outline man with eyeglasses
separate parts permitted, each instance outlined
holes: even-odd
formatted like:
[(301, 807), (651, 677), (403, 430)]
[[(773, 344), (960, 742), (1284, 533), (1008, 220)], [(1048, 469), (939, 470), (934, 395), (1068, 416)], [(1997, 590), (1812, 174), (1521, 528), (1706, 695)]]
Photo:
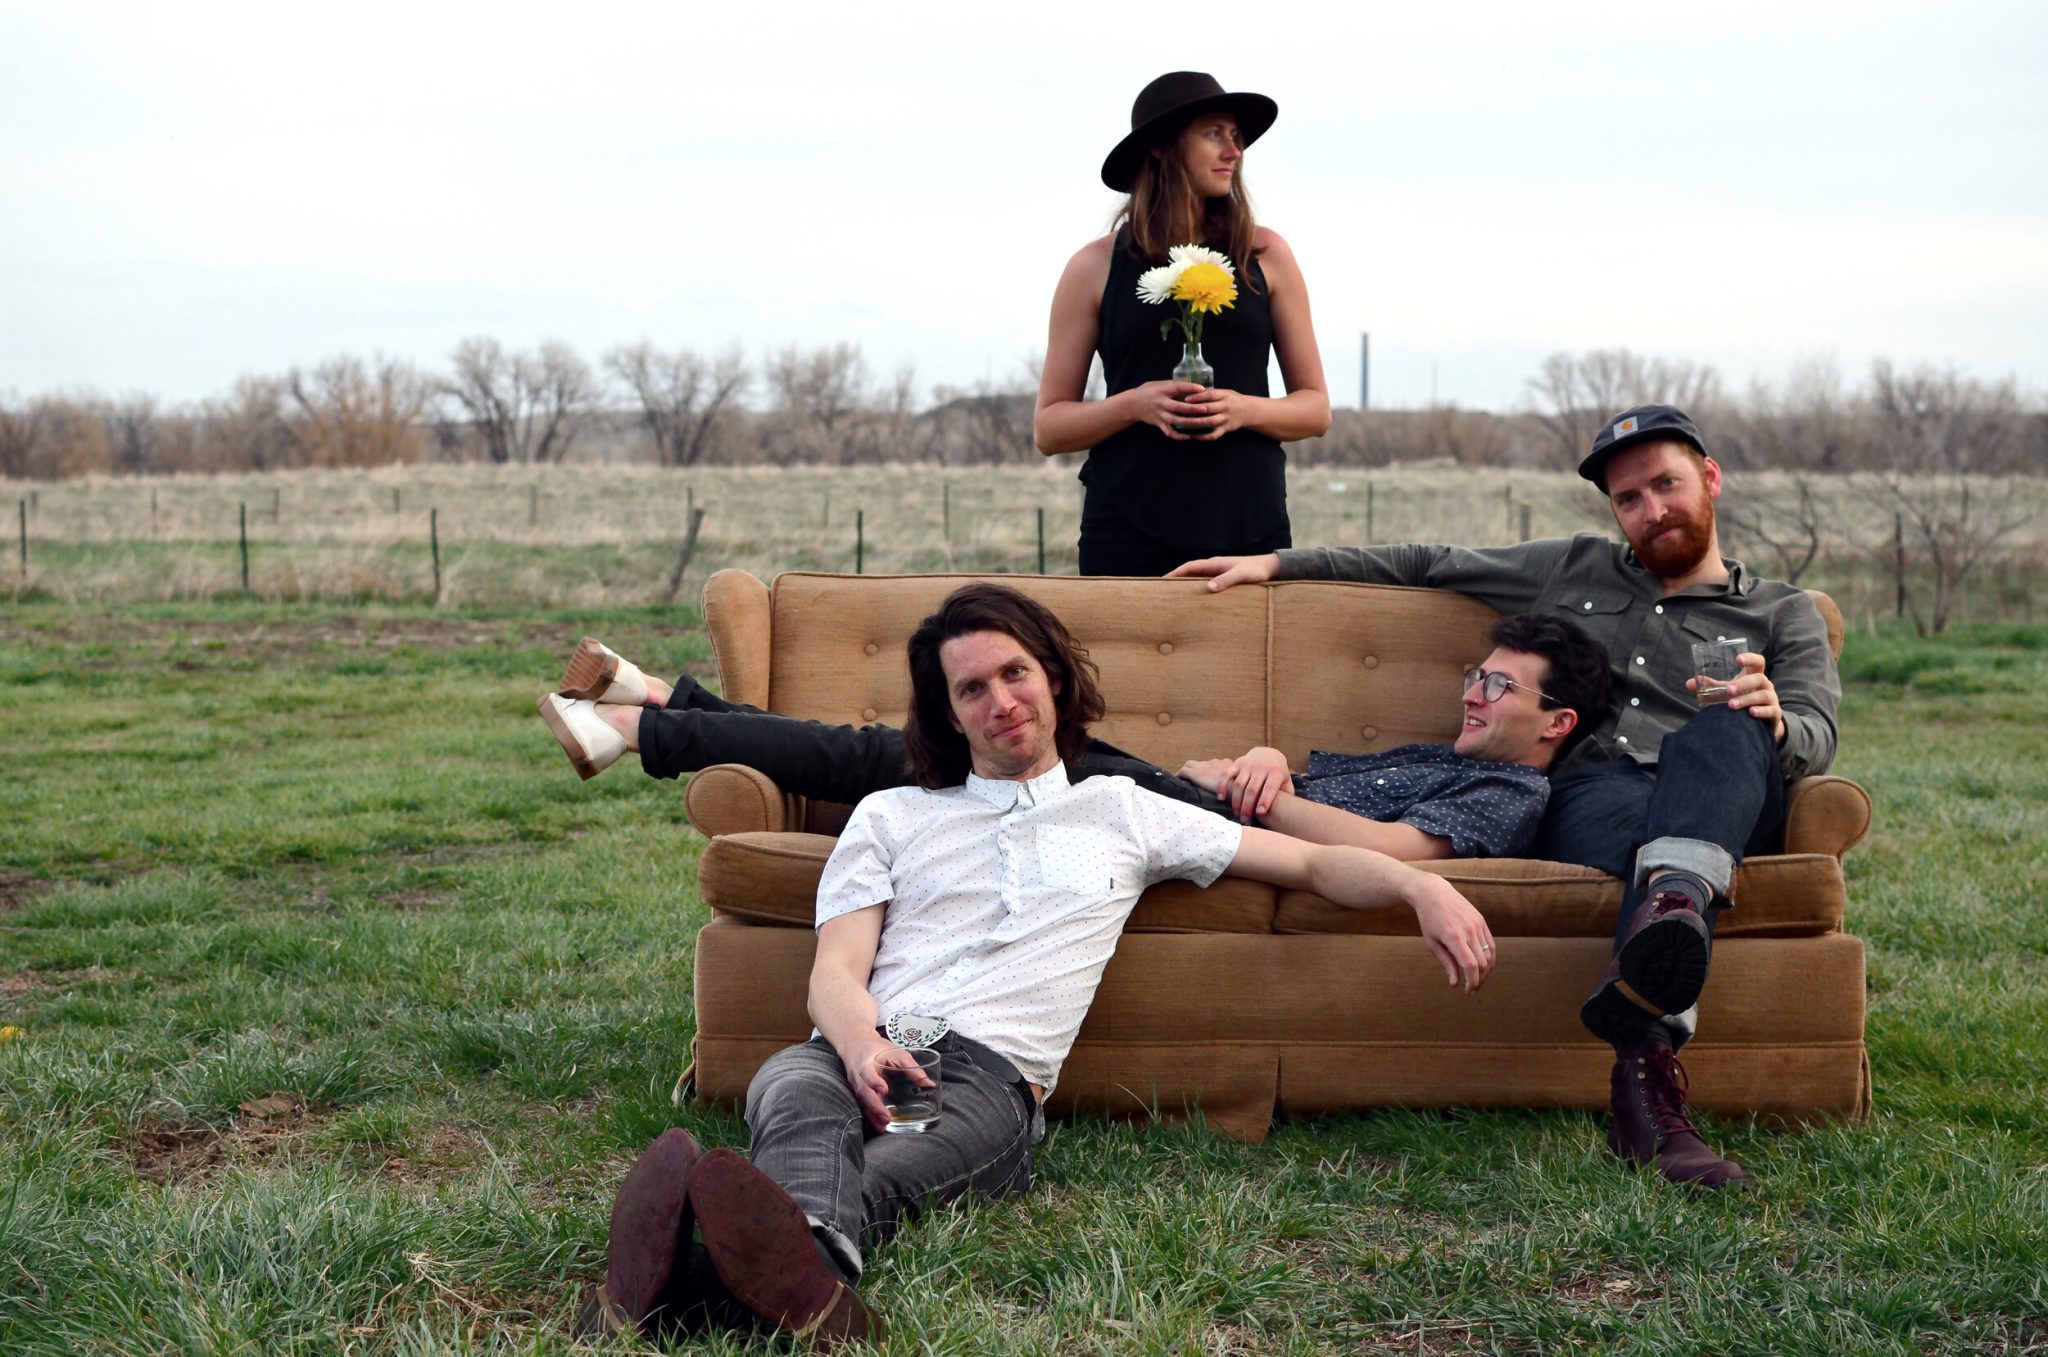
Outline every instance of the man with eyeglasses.
[[(1653, 1165), (1668, 1180), (1708, 1187), (1746, 1185), (1743, 1169), (1712, 1151), (1691, 1125), (1675, 1052), (1694, 1032), (1716, 918), (1728, 905), (1735, 864), (1746, 854), (1776, 851), (1781, 840), (1789, 779), (1826, 772), (1835, 752), (1840, 685), (1822, 619), (1812, 599), (1797, 587), (1761, 578), (1721, 555), (1714, 509), (1724, 478), (1692, 420), (1672, 406), (1645, 404), (1605, 422), (1578, 470), (1605, 493), (1626, 544), (1593, 533), (1487, 549), (1424, 544), (1291, 550), (1255, 557), (1220, 557), (1186, 563), (1171, 574), (1210, 577), (1212, 590), (1277, 579), (1324, 578), (1451, 589), (1503, 609), (1571, 617), (1604, 644), (1613, 661), (1613, 711), (1554, 773), (1536, 855), (1602, 869), (1627, 881), (1613, 959), (1580, 1013), (1587, 1028), (1616, 1048), (1609, 1148), (1638, 1167)], [(1691, 643), (1734, 637), (1749, 643), (1723, 702), (1702, 707), (1695, 695)]]

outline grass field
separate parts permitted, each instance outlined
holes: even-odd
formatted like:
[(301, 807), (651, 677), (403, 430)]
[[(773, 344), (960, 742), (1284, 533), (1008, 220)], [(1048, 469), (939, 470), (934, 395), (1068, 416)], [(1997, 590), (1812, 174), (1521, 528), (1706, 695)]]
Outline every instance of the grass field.
[[(690, 1036), (691, 937), (704, 920), (678, 788), (625, 768), (580, 785), (531, 711), (580, 633), (708, 675), (704, 638), (681, 610), (564, 611), (214, 602), (101, 607), (32, 599), (0, 605), (0, 1026), (0, 1281), (0, 1354), (567, 1353), (576, 1293), (599, 1276), (610, 1192), (641, 1144), (677, 1118), (709, 1143), (741, 1143), (739, 1122), (668, 1103)], [(1286, 1125), (1255, 1149), (1189, 1130), (1058, 1123), (1039, 1153), (1037, 1184), (1019, 1199), (939, 1214), (875, 1256), (870, 1296), (893, 1322), (890, 1353), (2023, 1353), (2048, 1351), (2048, 1099), (2048, 627), (2011, 626), (1924, 643), (1885, 629), (1850, 636), (1840, 770), (1875, 790), (1877, 831), (1848, 861), (1853, 928), (1869, 941), (1875, 1117), (1796, 1133), (1725, 1121), (1709, 1129), (1760, 1181), (1749, 1196), (1701, 1199), (1625, 1171), (1603, 1152), (1597, 1120), (1572, 1113), (1391, 1112)], [(708, 1351), (768, 1352), (779, 1344), (736, 1340)]]
[[(243, 594), (240, 540), (246, 512), (250, 594), (271, 602), (415, 602), (434, 598), (433, 535), (439, 536), (443, 605), (594, 608), (659, 599), (693, 507), (706, 515), (679, 597), (692, 602), (711, 571), (730, 566), (765, 574), (784, 569), (854, 572), (1038, 572), (1041, 517), (1046, 572), (1074, 573), (1081, 498), (1071, 459), (992, 467), (717, 468), (673, 471), (641, 466), (509, 467), (446, 465), (216, 476), (106, 477), (3, 487), (13, 553), (0, 559), (0, 591), (72, 602), (133, 604), (209, 600)], [(1475, 546), (1521, 541), (1525, 508), (1531, 537), (1614, 530), (1604, 499), (1574, 474), (1407, 464), (1383, 469), (1294, 469), (1289, 476), (1293, 540), (1303, 545), (1439, 540)], [(1855, 623), (1893, 615), (1895, 590), (1881, 562), (1853, 542), (1888, 544), (1893, 520), (1856, 482), (1820, 482), (1827, 519), (1823, 554), (1804, 584), (1829, 590)], [(1959, 618), (2048, 621), (2048, 477), (1990, 487), (2033, 517), (1965, 583)], [(1775, 577), (1790, 569), (1769, 548), (1736, 534), (1732, 522), (1792, 497), (1785, 473), (1742, 472), (1722, 502), (1727, 549)], [(21, 571), (18, 537), (26, 517), (29, 567)], [(1923, 561), (1908, 568), (1925, 593)]]

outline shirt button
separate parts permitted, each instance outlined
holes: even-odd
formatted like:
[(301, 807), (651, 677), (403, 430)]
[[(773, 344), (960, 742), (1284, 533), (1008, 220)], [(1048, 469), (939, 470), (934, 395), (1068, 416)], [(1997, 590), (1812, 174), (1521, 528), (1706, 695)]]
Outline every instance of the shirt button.
[(1617, 740), (1619, 744), (1626, 745), (1629, 743), (1627, 737), (1623, 736), (1617, 736)]
[(1654, 606), (1654, 612), (1659, 615), (1663, 614), (1665, 610), (1663, 605), (1659, 604)]
[(1384, 778), (1376, 779), (1376, 785), (1381, 786), (1386, 785), (1386, 781)]
[(1633, 707), (1640, 707), (1640, 699), (1636, 697), (1631, 697), (1630, 704)]
[(1583, 609), (1586, 611), (1591, 611), (1594, 606), (1592, 600), (1586, 600), (1583, 605)]
[(1646, 663), (1645, 658), (1641, 656), (1637, 656), (1634, 660), (1635, 665), (1641, 666)]

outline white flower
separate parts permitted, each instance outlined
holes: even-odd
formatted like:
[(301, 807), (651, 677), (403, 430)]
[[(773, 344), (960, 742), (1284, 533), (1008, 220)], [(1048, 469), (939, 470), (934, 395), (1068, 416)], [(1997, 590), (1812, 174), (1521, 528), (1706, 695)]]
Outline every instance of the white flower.
[(1210, 263), (1222, 269), (1234, 278), (1234, 268), (1228, 256), (1212, 249), (1194, 244), (1187, 244), (1169, 248), (1169, 265), (1175, 269), (1175, 278), (1177, 282), (1179, 271), (1196, 263)]
[(1170, 300), (1184, 264), (1175, 263), (1151, 268), (1140, 275), (1137, 287), (1137, 294), (1141, 301), (1152, 304), (1162, 303)]

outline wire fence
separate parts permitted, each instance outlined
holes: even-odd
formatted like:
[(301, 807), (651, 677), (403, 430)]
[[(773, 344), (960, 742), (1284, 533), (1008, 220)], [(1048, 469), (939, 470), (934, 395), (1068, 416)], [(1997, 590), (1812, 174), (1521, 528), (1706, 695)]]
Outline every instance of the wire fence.
[[(1071, 461), (1024, 467), (741, 468), (681, 472), (642, 467), (515, 468), (439, 465), (379, 469), (5, 483), (15, 509), (15, 561), (0, 589), (76, 602), (163, 602), (244, 594), (277, 601), (413, 600), (456, 606), (590, 606), (671, 598), (691, 603), (710, 572), (733, 565), (766, 577), (785, 569), (877, 573), (1075, 573), (1081, 494)], [(1615, 532), (1600, 492), (1571, 474), (1406, 465), (1363, 472), (1291, 471), (1290, 511), (1297, 545), (1435, 541), (1481, 546), (1584, 531)], [(1848, 480), (1826, 484), (1818, 495), (1819, 541), (1797, 582), (1830, 590), (1853, 621), (1901, 612), (1897, 526), (1876, 499)], [(1963, 577), (1953, 613), (1959, 619), (2037, 621), (2048, 573), (2040, 513)], [(1787, 579), (1799, 569), (1798, 551), (1778, 552), (1739, 526), (1792, 499), (1785, 474), (1745, 472), (1721, 503), (1724, 547), (1764, 574)], [(1909, 601), (1932, 593), (1934, 563), (1907, 545), (1903, 578)], [(2048, 509), (2048, 480), (2007, 489)]]

